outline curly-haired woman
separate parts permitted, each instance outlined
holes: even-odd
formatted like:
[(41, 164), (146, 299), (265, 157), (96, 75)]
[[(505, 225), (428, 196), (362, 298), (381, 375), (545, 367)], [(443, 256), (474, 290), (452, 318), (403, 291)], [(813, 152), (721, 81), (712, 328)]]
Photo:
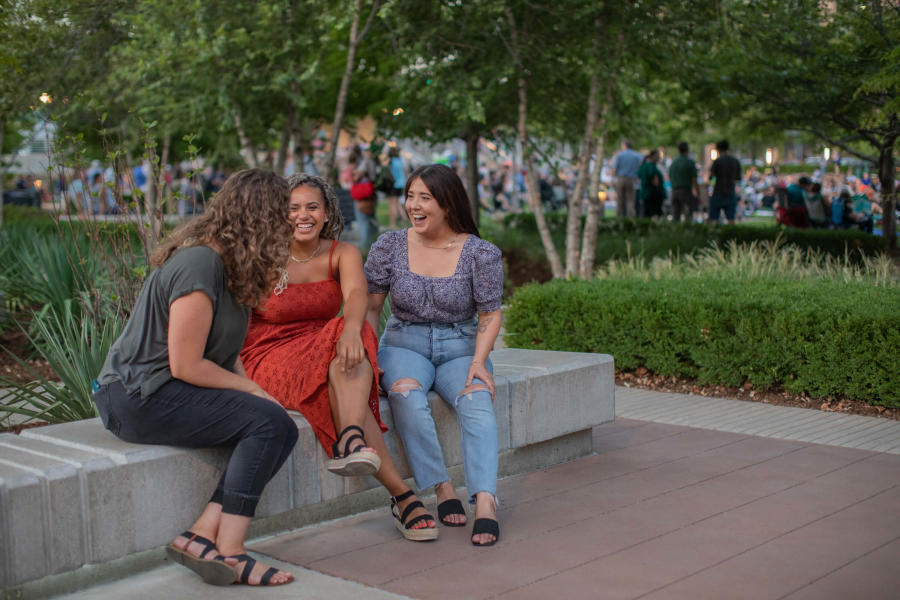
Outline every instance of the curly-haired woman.
[(289, 191), (283, 179), (271, 172), (255, 169), (240, 171), (227, 180), (204, 213), (177, 230), (150, 258), (154, 268), (142, 289), (121, 337), (113, 344), (95, 384), (94, 401), (106, 429), (128, 442), (196, 447), (233, 446), (233, 453), (209, 502), (196, 522), (167, 547), (169, 556), (200, 574), (207, 583), (225, 585), (237, 582), (252, 585), (276, 585), (292, 582), (292, 575), (256, 562), (244, 549), (245, 535), (263, 489), (285, 461), (299, 436), (294, 421), (271, 396), (247, 376), (239, 358), (250, 310), (271, 292), (280, 275), (291, 231), (288, 216)]
[(365, 320), (367, 291), (361, 255), (353, 244), (337, 241), (344, 226), (334, 190), (322, 179), (305, 173), (290, 176), (290, 217), (294, 230), (282, 280), (265, 303), (254, 310), (241, 358), (248, 375), (275, 396), (287, 408), (302, 412), (331, 458), (326, 468), (343, 477), (372, 474), (390, 493), (398, 527), (405, 538), (415, 541), (433, 540), (439, 535), (433, 518), (402, 480), (386, 449), (378, 402), (377, 342), (375, 332)]

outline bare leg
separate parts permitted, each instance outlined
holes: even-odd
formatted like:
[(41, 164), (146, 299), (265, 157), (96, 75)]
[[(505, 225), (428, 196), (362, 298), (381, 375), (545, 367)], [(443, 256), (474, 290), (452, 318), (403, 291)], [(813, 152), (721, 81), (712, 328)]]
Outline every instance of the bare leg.
[[(219, 525), (219, 533), (216, 541), (219, 551), (226, 556), (232, 556), (246, 553), (244, 543), (251, 518), (244, 516), (222, 513)], [(248, 578), (248, 584), (253, 585), (258, 585), (262, 577), (269, 567), (269, 566), (257, 561)], [(289, 573), (280, 570), (270, 578), (270, 584), (283, 584), (293, 580), (293, 576)], [(244, 562), (225, 560), (235, 568), (236, 580), (244, 568)]]
[[(222, 513), (222, 505), (217, 503), (208, 503), (202, 514), (189, 530), (198, 535), (214, 541), (219, 553), (228, 557), (246, 553), (244, 542), (251, 518), (247, 517)], [(258, 585), (262, 576), (269, 567), (258, 562), (251, 572), (249, 579), (250, 585)], [(215, 556), (211, 550), (203, 556), (203, 546), (197, 542), (191, 542), (185, 551), (195, 556), (210, 559)], [(293, 579), (292, 574), (280, 571), (270, 578), (270, 584), (287, 583)], [(226, 557), (225, 562), (235, 569), (235, 581), (242, 570), (243, 566), (235, 559)], [(179, 535), (172, 544), (182, 549), (189, 539)]]
[[(202, 537), (215, 541), (217, 537), (222, 510), (222, 505), (217, 503), (208, 503), (198, 519), (189, 529), (189, 531)], [(178, 548), (183, 548), (186, 552), (198, 558), (213, 559), (217, 554), (211, 550), (206, 553), (203, 545), (195, 541), (188, 544), (188, 538), (180, 535), (171, 543)]]
[[(371, 366), (367, 359), (348, 372), (341, 372), (334, 361), (329, 368), (329, 388), (333, 420), (338, 433), (347, 425), (360, 425), (365, 433), (366, 442), (378, 455), (381, 460), (381, 466), (374, 476), (387, 490), (391, 496), (397, 496), (410, 489), (399, 475), (384, 441), (383, 435), (373, 414), (369, 408), (368, 403), (373, 377)], [(435, 527), (434, 521), (424, 521), (412, 526), (414, 528)], [(414, 495), (398, 504), (401, 511), (411, 502), (418, 500)], [(425, 509), (417, 508), (410, 514), (409, 519), (428, 513)], [(356, 440), (356, 446), (351, 446), (350, 451), (363, 443)]]
[[(495, 503), (493, 495), (488, 492), (477, 492), (476, 497), (475, 518), (487, 518), (497, 520), (496, 513)], [(496, 540), (495, 535), (484, 533), (472, 537), (473, 542), (477, 544), (488, 544)]]
[[(366, 359), (348, 371), (341, 371), (336, 359), (330, 362), (328, 384), (332, 416), (337, 435), (346, 427), (352, 425), (362, 426), (364, 422), (366, 413), (369, 413), (368, 400), (373, 378), (372, 366)], [(362, 445), (361, 441), (357, 440), (346, 450), (349, 452)], [(342, 453), (344, 448), (340, 447)]]
[[(439, 504), (447, 500), (458, 499), (455, 489), (451, 482), (447, 481), (435, 486), (435, 491), (437, 498), (437, 503)], [(450, 514), (444, 517), (444, 521), (447, 523), (453, 523), (463, 525), (467, 522), (467, 518), (465, 514)]]

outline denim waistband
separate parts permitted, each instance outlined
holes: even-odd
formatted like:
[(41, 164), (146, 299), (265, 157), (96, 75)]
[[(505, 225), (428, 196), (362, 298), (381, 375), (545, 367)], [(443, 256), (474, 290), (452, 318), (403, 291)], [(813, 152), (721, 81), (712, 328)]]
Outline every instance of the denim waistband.
[(434, 329), (446, 329), (457, 328), (469, 325), (473, 326), (477, 324), (477, 316), (463, 321), (446, 323), (430, 322), (414, 322), (401, 319), (391, 314), (387, 322), (392, 322), (399, 323), (405, 326), (423, 326), (430, 327)]

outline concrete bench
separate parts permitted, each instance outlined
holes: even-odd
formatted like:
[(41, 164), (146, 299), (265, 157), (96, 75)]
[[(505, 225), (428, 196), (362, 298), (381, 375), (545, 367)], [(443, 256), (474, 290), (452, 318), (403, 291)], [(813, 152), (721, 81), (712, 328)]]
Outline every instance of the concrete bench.
[[(136, 445), (122, 442), (104, 429), (97, 418), (79, 422), (29, 429), (20, 435), (0, 434), (0, 584), (8, 593), (18, 586), (56, 574), (73, 572), (86, 565), (100, 564), (161, 547), (191, 523), (206, 503), (228, 456), (227, 450), (193, 450), (164, 446)], [(499, 427), (501, 476), (524, 473), (591, 453), (591, 427), (614, 420), (614, 360), (608, 355), (505, 349), (492, 353), (496, 378), (495, 408)], [(263, 535), (388, 504), (386, 494), (372, 477), (343, 479), (324, 470), (325, 454), (304, 418), (296, 414), (300, 437), (292, 456), (265, 490), (250, 534)], [(455, 414), (442, 401), (431, 404), (446, 459), (456, 484), (462, 483), (459, 435)], [(400, 445), (391, 431), (386, 441), (404, 476), (410, 475)], [(382, 418), (393, 428), (388, 403), (382, 402)]]

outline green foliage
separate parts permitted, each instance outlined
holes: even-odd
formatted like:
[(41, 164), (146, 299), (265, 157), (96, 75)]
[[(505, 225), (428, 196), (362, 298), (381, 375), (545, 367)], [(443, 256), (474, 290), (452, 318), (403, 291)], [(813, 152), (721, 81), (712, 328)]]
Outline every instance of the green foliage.
[(612, 353), (620, 370), (644, 366), (658, 374), (695, 378), (701, 383), (735, 385), (748, 381), (761, 388), (780, 386), (793, 393), (806, 393), (814, 397), (842, 396), (888, 406), (900, 406), (900, 395), (891, 358), (900, 339), (900, 284), (887, 259), (872, 260), (860, 267), (794, 249), (734, 246), (728, 251), (711, 249), (698, 259), (614, 262), (594, 281), (556, 281), (525, 286), (517, 291), (506, 314), (507, 345), (526, 348)]
[(59, 381), (52, 381), (40, 375), (23, 358), (13, 358), (33, 376), (33, 382), (23, 385), (0, 377), (0, 387), (6, 388), (0, 406), (0, 422), (6, 422), (10, 415), (20, 415), (32, 420), (56, 423), (84, 419), (96, 416), (91, 396), (91, 382), (99, 372), (112, 344), (120, 335), (124, 327), (124, 320), (112, 315), (98, 315), (81, 309), (73, 301), (66, 301), (58, 311), (47, 307), (35, 316), (29, 339), (59, 377)]
[[(648, 259), (671, 254), (678, 255), (694, 254), (714, 243), (724, 245), (730, 242), (747, 243), (767, 241), (785, 243), (805, 249), (819, 250), (835, 257), (849, 256), (851, 260), (858, 261), (864, 256), (874, 256), (884, 251), (885, 239), (854, 230), (820, 230), (788, 228), (770, 224), (750, 224), (719, 226), (691, 223), (677, 223), (647, 219), (603, 219), (599, 225), (595, 256), (598, 265), (610, 260), (637, 257)], [(530, 212), (505, 216), (501, 227), (489, 222), (484, 224), (482, 234), (508, 254), (513, 253), (519, 258), (535, 263), (534, 273), (544, 272), (547, 262), (539, 241), (534, 217)], [(565, 213), (551, 213), (546, 215), (551, 234), (558, 248), (563, 247), (565, 232)]]

